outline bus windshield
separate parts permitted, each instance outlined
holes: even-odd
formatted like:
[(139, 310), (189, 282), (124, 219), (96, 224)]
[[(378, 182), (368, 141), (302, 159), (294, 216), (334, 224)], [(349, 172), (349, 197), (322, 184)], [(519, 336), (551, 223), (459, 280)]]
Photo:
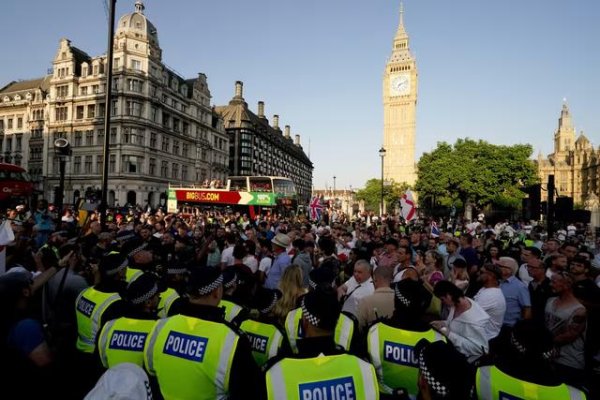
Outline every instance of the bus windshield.
[(280, 195), (287, 196), (295, 196), (296, 192), (294, 184), (291, 180), (283, 179), (273, 178), (274, 192)]
[(272, 188), (271, 178), (267, 177), (249, 177), (250, 185), (250, 192), (273, 192), (273, 186)]

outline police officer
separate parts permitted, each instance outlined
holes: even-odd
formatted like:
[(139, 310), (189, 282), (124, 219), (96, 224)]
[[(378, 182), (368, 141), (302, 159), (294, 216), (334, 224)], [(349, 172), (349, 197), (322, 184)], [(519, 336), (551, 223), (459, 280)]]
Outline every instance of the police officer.
[(368, 355), (378, 374), (379, 386), (383, 398), (397, 396), (401, 393), (405, 392), (414, 397), (418, 393), (417, 382), (418, 366), (414, 346), (422, 339), (427, 339), (431, 341), (443, 340), (444, 336), (434, 330), (426, 323), (422, 321), (422, 317), (430, 302), (431, 296), (421, 283), (411, 280), (403, 280), (394, 284), (394, 313), (391, 319), (378, 322), (371, 326), (367, 335), (367, 343)]
[(563, 383), (551, 366), (551, 360), (556, 353), (550, 332), (531, 320), (521, 320), (515, 326), (511, 333), (507, 350), (499, 354), (495, 365), (481, 367), (477, 370), (476, 379), (476, 388), (478, 399), (497, 400), (504, 398), (514, 399), (532, 397), (535, 393), (535, 398), (559, 400), (568, 399), (574, 400), (587, 398), (583, 392)]
[(237, 268), (234, 266), (227, 266), (223, 272), (223, 284), (224, 294), (219, 306), (225, 308), (225, 320), (237, 326), (246, 318), (247, 318), (249, 310), (239, 303), (239, 299), (235, 295), (238, 283), (238, 277)]
[(270, 359), (283, 354), (289, 354), (289, 347), (285, 337), (285, 332), (278, 322), (276, 317), (272, 311), (277, 301), (282, 297), (282, 293), (278, 290), (273, 289), (259, 288), (254, 297), (254, 302), (253, 306), (258, 314), (257, 316), (248, 318), (241, 323), (240, 328), (243, 331), (250, 342), (253, 356), (258, 365), (261, 367)]
[(78, 335), (76, 343), (76, 347), (80, 352), (92, 355), (96, 348), (97, 336), (104, 324), (108, 321), (123, 316), (123, 304), (121, 295), (124, 294), (126, 288), (125, 275), (127, 267), (127, 260), (118, 253), (112, 253), (102, 258), (99, 265), (99, 283), (81, 292), (76, 301), (76, 315)]
[(219, 268), (197, 267), (191, 274), (187, 287), (188, 300), (181, 306), (180, 314), (158, 321), (145, 342), (144, 359), (147, 372), (156, 378), (162, 394), (165, 398), (190, 399), (211, 399), (227, 397), (231, 399), (263, 398), (264, 384), (260, 371), (253, 358), (248, 342), (242, 339), (236, 328), (224, 320), (224, 310), (218, 306), (223, 294), (223, 276)]
[(305, 295), (301, 301), (303, 330), (305, 337), (298, 343), (299, 351), (298, 358), (285, 358), (277, 362), (266, 371), (267, 394), (269, 399), (307, 400), (326, 399), (379, 399), (376, 374), (372, 365), (353, 355), (345, 354), (334, 342), (334, 332), (340, 309), (335, 290), (330, 287), (321, 286)]
[(189, 271), (186, 266), (178, 265), (171, 265), (166, 269), (166, 273), (163, 280), (159, 281), (159, 289), (161, 292), (158, 308), (158, 317), (161, 318), (177, 314), (182, 300), (181, 295), (185, 293), (185, 287)]
[[(334, 337), (336, 343), (347, 351), (353, 350), (355, 346), (357, 335), (356, 336), (358, 322), (352, 314), (344, 312), (340, 312), (336, 325)], [(286, 317), (284, 326), (290, 347), (293, 353), (298, 353), (298, 343), (303, 337), (303, 333), (301, 323), (302, 309), (299, 307), (290, 311)], [(335, 279), (335, 274), (332, 269), (322, 266), (312, 270), (309, 275), (309, 290), (314, 290), (319, 286), (323, 285), (329, 287), (333, 287)]]
[(465, 357), (456, 350), (451, 344), (441, 341), (436, 341), (431, 343), (426, 339), (422, 339), (415, 347), (415, 352), (417, 355), (417, 363), (419, 368), (418, 381), (419, 394), (417, 398), (421, 400), (463, 400), (471, 398), (471, 394), (473, 386), (473, 372)]
[(120, 363), (127, 362), (143, 367), (143, 352), (145, 341), (157, 318), (157, 308), (159, 301), (160, 293), (158, 288), (156, 276), (151, 273), (144, 273), (128, 285), (125, 299), (126, 303), (125, 316), (108, 322), (104, 326), (99, 336), (98, 343), (98, 350), (100, 359), (104, 368), (110, 368)]

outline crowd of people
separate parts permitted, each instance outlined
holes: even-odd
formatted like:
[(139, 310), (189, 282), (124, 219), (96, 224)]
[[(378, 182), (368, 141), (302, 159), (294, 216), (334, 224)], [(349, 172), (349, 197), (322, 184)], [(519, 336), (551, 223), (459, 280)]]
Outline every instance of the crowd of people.
[(407, 224), (396, 217), (350, 219), (342, 213), (315, 223), (300, 217), (261, 216), (254, 220), (235, 212), (195, 212), (187, 215), (134, 209), (111, 213), (104, 229), (94, 212), (81, 221), (76, 213), (53, 214), (43, 199), (30, 211), (24, 205), (5, 213), (15, 239), (5, 247), (5, 271), (0, 276), (0, 354), (4, 367), (0, 390), (24, 399), (50, 395), (58, 398), (273, 399), (558, 399), (600, 398), (598, 383), (600, 375), (600, 256), (595, 243), (571, 229), (549, 237), (541, 226), (519, 223), (488, 226), (484, 222), (437, 231), (442, 221)]

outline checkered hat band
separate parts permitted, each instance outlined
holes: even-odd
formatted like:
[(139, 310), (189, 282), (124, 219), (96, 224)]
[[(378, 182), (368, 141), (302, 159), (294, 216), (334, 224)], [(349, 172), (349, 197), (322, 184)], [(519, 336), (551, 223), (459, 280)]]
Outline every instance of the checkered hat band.
[(199, 289), (198, 290), (198, 294), (202, 296), (209, 294), (223, 284), (223, 276), (221, 273), (217, 279), (210, 284)]
[(511, 343), (519, 353), (525, 354), (527, 351), (527, 350), (515, 337), (513, 332), (510, 337)]
[[(520, 343), (515, 337), (514, 333), (512, 333), (510, 339), (511, 343), (516, 350), (520, 353), (522, 354), (526, 354), (527, 352), (527, 348)], [(554, 348), (540, 354), (544, 360), (550, 360), (556, 357), (558, 351)]]
[(142, 304), (146, 301), (152, 298), (158, 291), (158, 286), (155, 284), (150, 291), (143, 295), (138, 297), (131, 300), (131, 303), (136, 304)]
[(310, 324), (317, 327), (319, 326), (320, 320), (319, 318), (310, 313), (306, 307), (304, 299), (303, 300), (301, 306), (303, 314), (303, 317), (307, 319)]
[(237, 274), (234, 274), (230, 280), (226, 282), (223, 283), (224, 288), (227, 289), (231, 288), (237, 281), (238, 279)]
[(183, 267), (179, 268), (168, 268), (167, 270), (167, 274), (173, 275), (176, 274), (184, 274), (188, 272), (187, 268)]
[(403, 296), (403, 294), (399, 291), (397, 287), (394, 289), (396, 298), (406, 307), (410, 307), (411, 303), (410, 300)]
[(136, 254), (145, 249), (148, 245), (147, 243), (144, 243), (138, 247), (134, 249), (129, 253), (128, 254), (129, 257), (136, 255)]
[(116, 268), (111, 270), (106, 271), (106, 275), (111, 276), (116, 274), (121, 271), (128, 266), (128, 260), (125, 260), (123, 263)]
[(115, 238), (119, 241), (125, 241), (131, 239), (135, 237), (135, 235), (136, 234), (133, 233), (129, 234), (121, 236), (117, 236), (117, 238)]
[(278, 299), (277, 295), (274, 292), (273, 295), (273, 299), (270, 305), (265, 308), (259, 310), (260, 313), (265, 314), (269, 312), (275, 305), (277, 303)]
[(446, 386), (437, 380), (428, 369), (423, 356), (423, 352), (422, 351), (419, 357), (419, 362), (420, 372), (427, 382), (432, 391), (439, 397), (445, 397), (450, 395), (449, 391)]

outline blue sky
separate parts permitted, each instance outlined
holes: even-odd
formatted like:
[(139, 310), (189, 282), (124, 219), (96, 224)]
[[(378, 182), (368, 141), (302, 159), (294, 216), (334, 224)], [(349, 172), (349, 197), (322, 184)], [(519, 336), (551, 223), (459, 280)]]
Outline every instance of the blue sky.
[[(399, 0), (221, 0), (212, 2), (187, 0), (145, 0), (147, 17), (156, 25), (165, 63), (186, 77), (194, 77), (197, 72), (206, 72), (215, 105), (225, 104), (233, 96), (235, 80), (244, 81), (244, 97), (254, 111), (259, 100), (264, 101), (266, 115), (280, 114), (280, 125), (291, 125), (292, 133), (301, 135), (304, 148), (315, 164), (314, 187), (332, 186), (335, 174), (337, 189), (362, 186), (367, 179), (381, 175), (378, 151), (382, 142), (382, 76), (398, 21)], [(457, 138), (483, 139), (496, 144), (532, 143), (535, 152), (550, 153), (563, 98), (567, 99), (577, 130), (583, 130), (595, 146), (600, 146), (600, 0), (515, 0), (493, 1), (471, 0), (405, 0), (405, 24), (419, 71), (416, 156), (433, 149), (439, 140), (454, 143)], [(92, 56), (106, 52), (106, 13), (104, 0), (79, 0), (41, 1), (3, 0), (0, 24), (3, 29), (0, 86), (17, 79), (28, 79), (44, 75), (63, 36)], [(117, 17), (133, 9), (134, 0), (118, 0)]]

